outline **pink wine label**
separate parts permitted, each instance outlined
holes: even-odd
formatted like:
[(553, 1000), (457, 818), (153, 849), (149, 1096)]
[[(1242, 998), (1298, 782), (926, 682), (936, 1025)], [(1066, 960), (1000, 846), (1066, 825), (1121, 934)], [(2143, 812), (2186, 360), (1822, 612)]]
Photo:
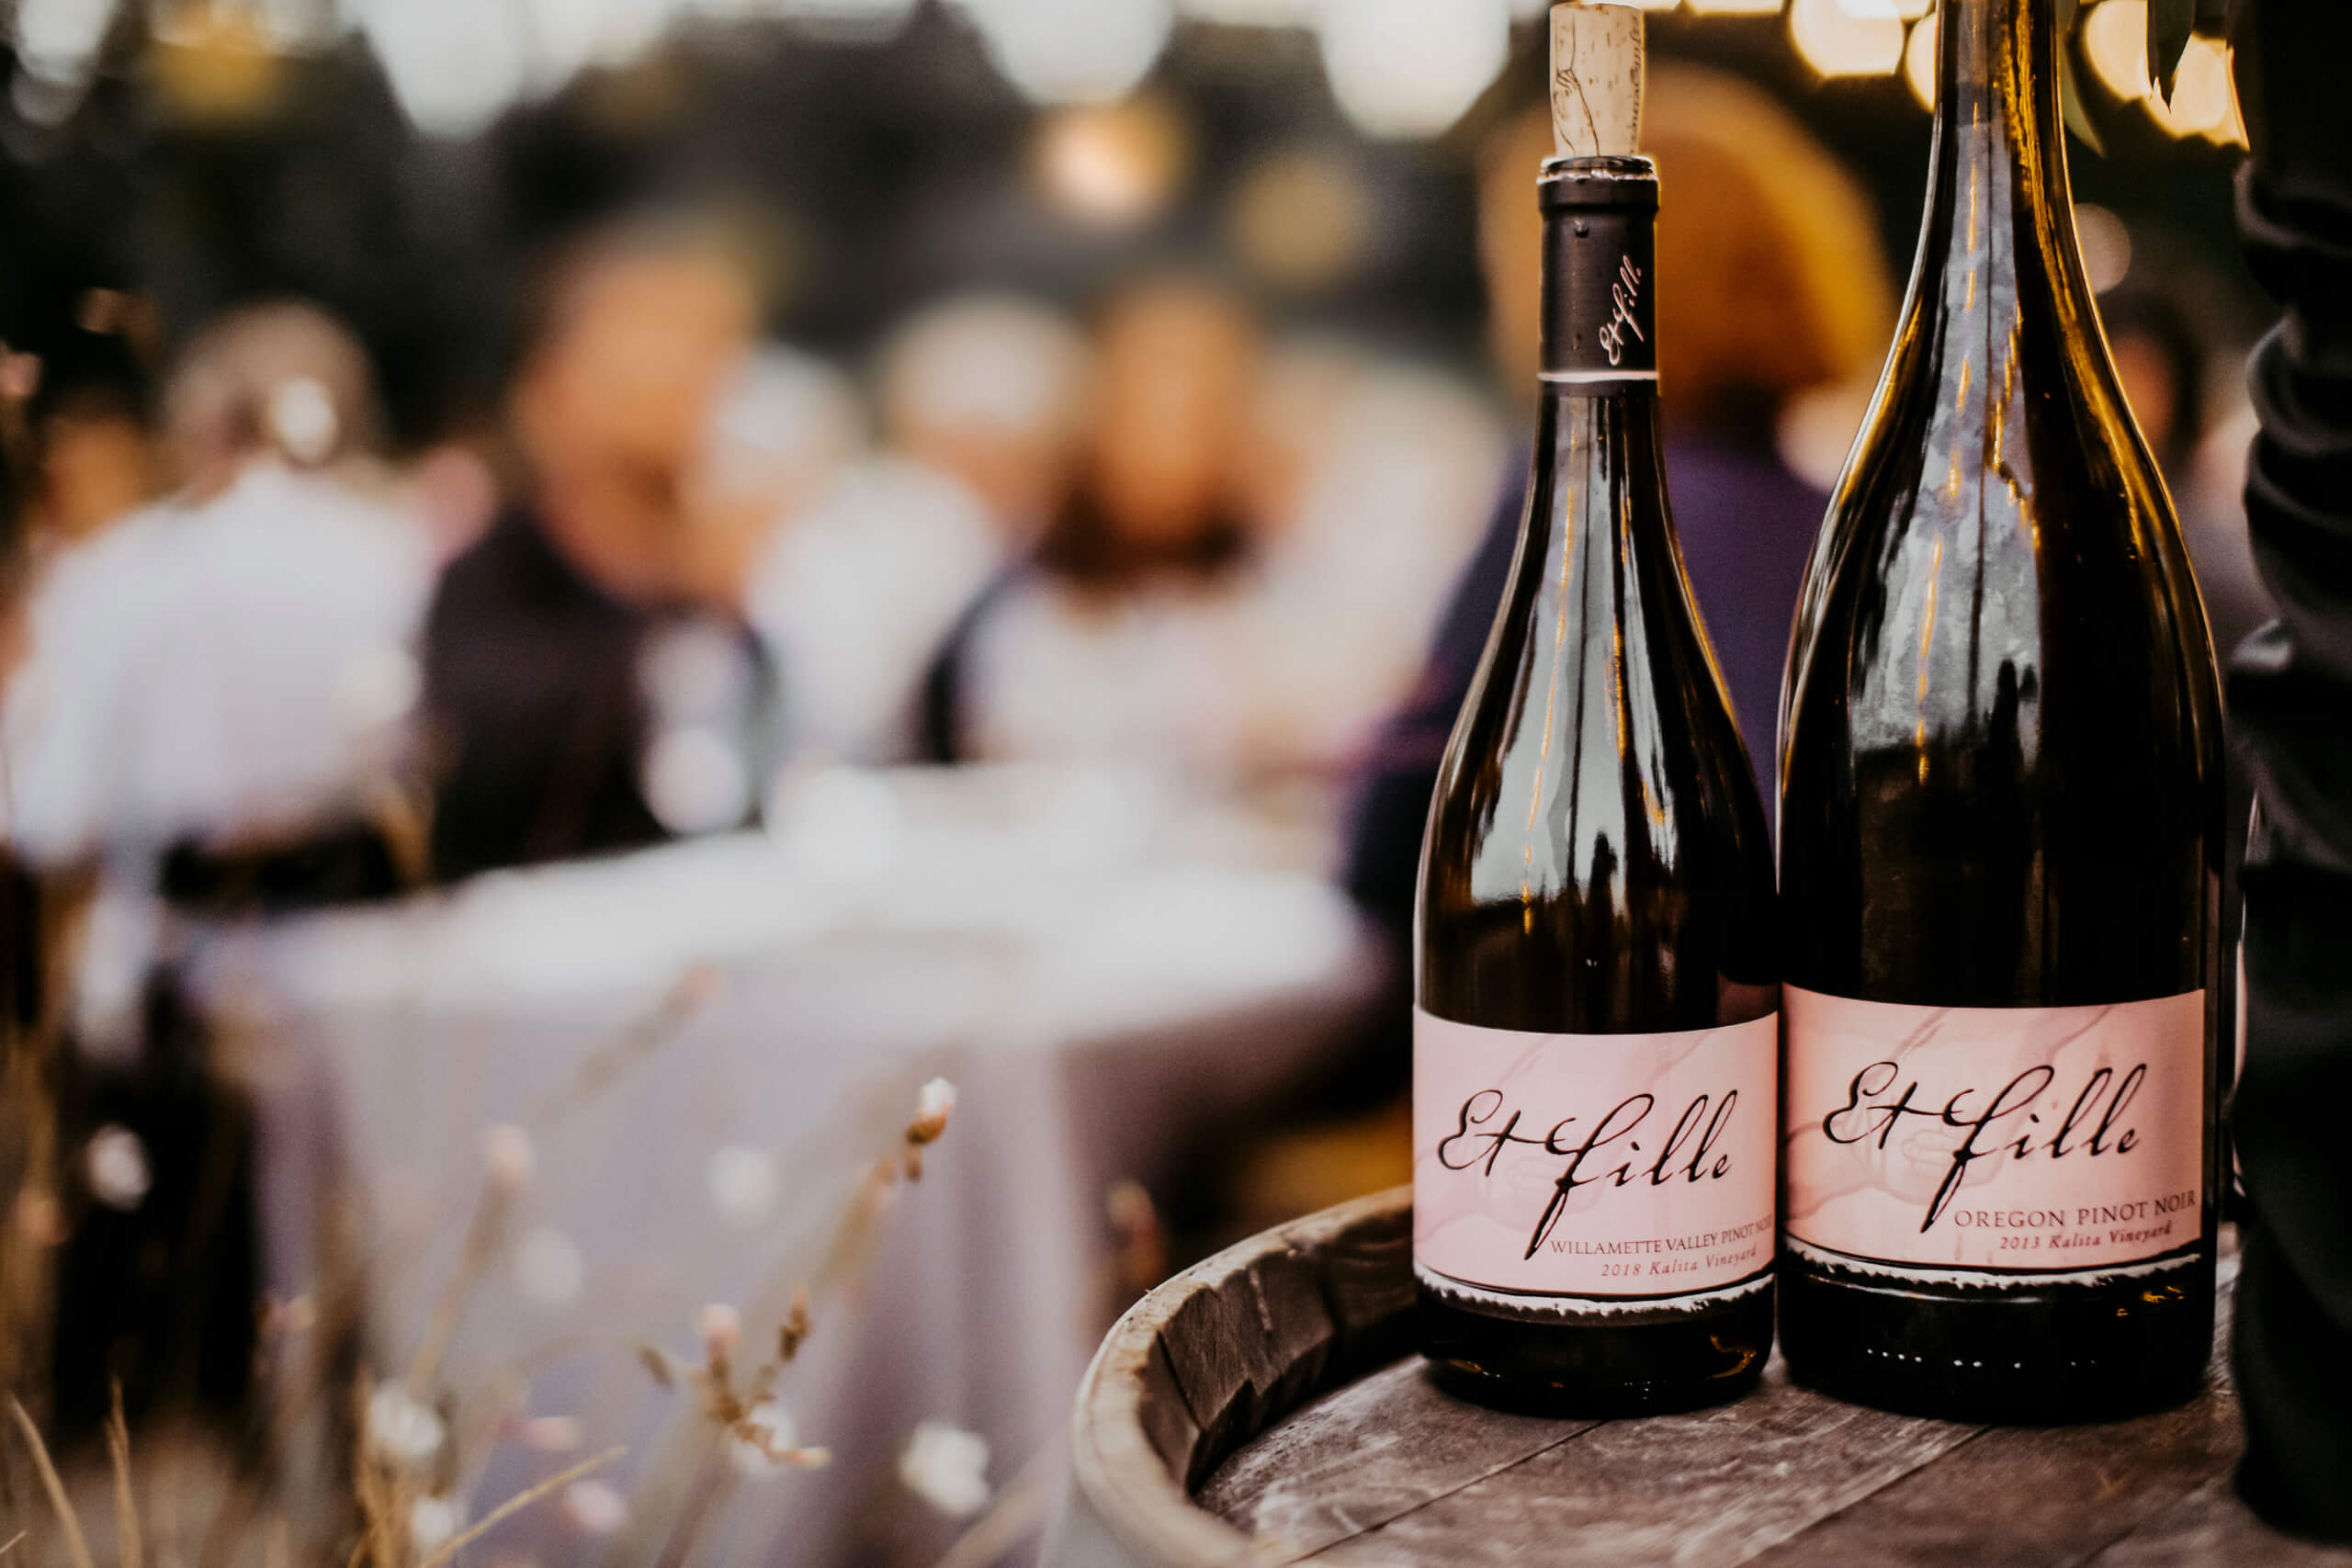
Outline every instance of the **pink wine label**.
[(1774, 1016), (1712, 1030), (1644, 1034), (1536, 1033), (1472, 1026), (1416, 1012), (1414, 1086), (1415, 1247), (1418, 1276), (1441, 1295), (1536, 1311), (1608, 1311), (1759, 1283), (1774, 1257), (1776, 1182), (1774, 1138), (1778, 1031)]
[(1940, 1008), (1851, 1000), (1784, 987), (1786, 1229), (1791, 1245), (1875, 1271), (2067, 1273), (2140, 1264), (2198, 1243), (2203, 1227), (2205, 993), (2103, 1006), (2025, 1009)]

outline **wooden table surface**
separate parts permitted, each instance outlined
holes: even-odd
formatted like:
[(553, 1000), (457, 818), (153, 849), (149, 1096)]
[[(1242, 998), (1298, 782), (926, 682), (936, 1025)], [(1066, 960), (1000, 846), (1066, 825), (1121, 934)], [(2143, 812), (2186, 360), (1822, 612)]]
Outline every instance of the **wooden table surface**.
[[(2238, 1503), (2229, 1479), (2243, 1441), (2225, 1357), (2218, 1349), (2208, 1391), (2187, 1407), (2126, 1421), (2064, 1427), (1987, 1427), (1894, 1416), (1834, 1401), (1790, 1384), (1776, 1356), (1757, 1393), (1716, 1410), (1638, 1420), (1563, 1421), (1493, 1413), (1442, 1394), (1392, 1340), (1371, 1367), (1279, 1411), (1219, 1452), (1194, 1444), (1186, 1501), (1203, 1529), (1162, 1532), (1133, 1559), (1362, 1565), (1502, 1564), (1872, 1565), (2080, 1565), (2131, 1568), (2249, 1563), (2272, 1568), (2352, 1564), (2352, 1556), (2268, 1531)], [(1405, 1238), (1374, 1232), (1381, 1201), (1408, 1216), (1408, 1192), (1357, 1208), (1345, 1226), (1310, 1220), (1246, 1259), (1243, 1247), (1170, 1283), (1174, 1309), (1158, 1351), (1197, 1416), (1206, 1413), (1193, 1390), (1218, 1387), (1218, 1370), (1193, 1349), (1204, 1292), (1261, 1303), (1272, 1344), (1282, 1341), (1283, 1293), (1267, 1289), (1283, 1266), (1317, 1266), (1317, 1248), (1337, 1244), (1357, 1277)], [(1141, 1402), (1150, 1429), (1153, 1393)]]

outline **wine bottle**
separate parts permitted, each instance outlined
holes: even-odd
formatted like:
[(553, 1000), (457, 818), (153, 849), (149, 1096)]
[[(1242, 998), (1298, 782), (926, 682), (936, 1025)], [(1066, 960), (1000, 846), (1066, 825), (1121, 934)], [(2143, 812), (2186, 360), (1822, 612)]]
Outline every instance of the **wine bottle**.
[(2125, 405), (2078, 253), (2061, 127), (2055, 0), (1943, 0), (1934, 154), (1924, 232), (1895, 345), (1808, 568), (1783, 690), (1780, 815), (1786, 1059), (1781, 1342), (1792, 1376), (1833, 1393), (1888, 1408), (1964, 1418), (2068, 1419), (2177, 1401), (2198, 1388), (2211, 1348), (2216, 1230), (2215, 1030), (2226, 1006), (2218, 959), (2223, 784), (2218, 683), (2206, 624), (2163, 480)]
[[(1758, 1376), (1772, 1337), (1778, 1035), (1772, 874), (1765, 816), (1678, 550), (1661, 463), (1653, 278), (1657, 181), (1648, 159), (1611, 152), (1549, 159), (1537, 185), (1545, 222), (1540, 423), (1520, 544), (1498, 620), (1442, 768), (1426, 831), (1418, 908), (1414, 1112), (1416, 1272), (1422, 1350), (1441, 1385), (1484, 1403), (1557, 1413), (1610, 1414), (1686, 1407), (1732, 1396)], [(1639, 82), (1639, 13), (1613, 6), (1559, 6), (1555, 18), (1555, 122), (1570, 150), (1634, 143), (1602, 96)]]

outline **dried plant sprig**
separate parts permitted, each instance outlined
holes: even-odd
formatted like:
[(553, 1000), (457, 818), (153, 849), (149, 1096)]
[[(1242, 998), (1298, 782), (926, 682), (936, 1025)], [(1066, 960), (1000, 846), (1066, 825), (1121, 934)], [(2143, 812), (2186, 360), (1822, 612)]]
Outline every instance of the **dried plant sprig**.
[(456, 1534), (423, 1560), (418, 1568), (437, 1568), (452, 1560), (459, 1550), (475, 1540), (506, 1518), (624, 1455), (626, 1448), (616, 1446), (549, 1477), (506, 1500), (474, 1525)]
[(1057, 1437), (1039, 1448), (972, 1524), (958, 1535), (933, 1568), (984, 1568), (1000, 1561), (1043, 1522), (1054, 1497), (1054, 1483), (1063, 1466), (1065, 1439)]
[(607, 1089), (635, 1064), (674, 1037), (679, 1028), (719, 995), (725, 985), (724, 974), (715, 964), (698, 964), (688, 968), (652, 1008), (625, 1026), (610, 1043), (587, 1055), (571, 1077), (535, 1106), (531, 1122), (549, 1123)]
[(9, 1409), (31, 1455), (45, 1491), (56, 1515), (74, 1568), (96, 1568), (96, 1563), (46, 1446), (31, 1418), (19, 1400), (12, 1393), (8, 1397)]
[(778, 1360), (786, 1365), (793, 1361), (810, 1332), (810, 1293), (805, 1282), (795, 1286), (787, 1314), (779, 1331)]
[(492, 1127), (486, 1138), (486, 1174), (457, 1269), (435, 1302), (425, 1334), (410, 1366), (405, 1382), (410, 1397), (422, 1402), (426, 1397), (441, 1360), (477, 1284), (494, 1261), (509, 1213), (528, 1175), (533, 1156), (527, 1134), (509, 1123)]
[(665, 1391), (674, 1389), (681, 1380), (682, 1365), (671, 1354), (656, 1346), (640, 1342), (636, 1347), (638, 1358), (654, 1382)]
[(5, 1556), (27, 1540), (30, 1531), (21, 1529), (4, 1543), (0, 1543), (0, 1556)]
[(143, 1556), (139, 1517), (132, 1488), (129, 1434), (121, 1386), (119, 1377), (111, 1382), (111, 1410), (106, 1427), (106, 1438), (112, 1472), (117, 1518), (119, 1568), (141, 1568)]
[(934, 1077), (923, 1085), (918, 1095), (917, 1113), (906, 1127), (905, 1137), (909, 1145), (918, 1146), (935, 1142), (944, 1133), (957, 1100), (957, 1092), (953, 1083), (944, 1077)]
[[(786, 1447), (774, 1443), (751, 1415), (768, 1400), (810, 1335), (813, 1316), (811, 1286), (796, 1283), (786, 1318), (777, 1329), (776, 1355), (753, 1371), (744, 1389), (733, 1388), (726, 1365), (689, 1367), (652, 1346), (639, 1346), (639, 1359), (663, 1388), (688, 1382), (703, 1394), (704, 1409), (718, 1439), (686, 1461), (684, 1496), (656, 1561), (656, 1568), (681, 1568), (708, 1516), (720, 1506), (734, 1480), (727, 1451), (729, 1443), (746, 1443), (772, 1461), (806, 1469), (830, 1464), (832, 1450), (820, 1445)], [(919, 1089), (914, 1115), (904, 1126), (894, 1150), (867, 1168), (835, 1230), (817, 1277), (819, 1289), (828, 1289), (856, 1272), (866, 1253), (879, 1216), (888, 1209), (901, 1174), (910, 1181), (921, 1179), (922, 1150), (944, 1135), (957, 1100), (955, 1086), (944, 1077), (934, 1077)]]
[(355, 1404), (353, 1424), (356, 1450), (352, 1471), (355, 1500), (360, 1511), (362, 1529), (345, 1568), (358, 1568), (363, 1562), (372, 1562), (376, 1568), (393, 1568), (394, 1511), (398, 1493), (387, 1491), (390, 1484), (374, 1452), (369, 1421), (375, 1392), (374, 1380), (363, 1374), (354, 1381), (352, 1391)]

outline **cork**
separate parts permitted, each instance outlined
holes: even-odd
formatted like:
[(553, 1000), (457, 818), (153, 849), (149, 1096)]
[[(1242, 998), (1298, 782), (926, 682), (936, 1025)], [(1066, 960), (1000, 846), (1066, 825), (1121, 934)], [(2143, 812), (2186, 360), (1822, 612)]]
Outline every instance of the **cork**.
[(1645, 71), (1644, 17), (1638, 6), (1611, 0), (1564, 0), (1551, 8), (1551, 101), (1555, 154), (1561, 157), (1631, 156), (1639, 150)]

